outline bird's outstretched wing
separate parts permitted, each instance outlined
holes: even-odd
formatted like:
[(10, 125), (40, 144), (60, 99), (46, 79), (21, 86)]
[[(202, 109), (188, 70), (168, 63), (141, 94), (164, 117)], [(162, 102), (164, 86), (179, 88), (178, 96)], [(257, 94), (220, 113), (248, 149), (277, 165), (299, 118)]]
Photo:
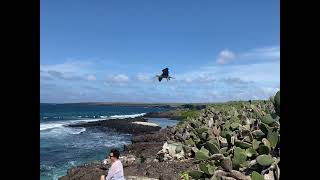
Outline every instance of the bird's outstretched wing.
[(156, 75), (154, 78), (158, 79), (159, 83), (162, 79), (162, 76)]
[(168, 68), (166, 68), (162, 70), (164, 76), (168, 76), (169, 72), (168, 73)]

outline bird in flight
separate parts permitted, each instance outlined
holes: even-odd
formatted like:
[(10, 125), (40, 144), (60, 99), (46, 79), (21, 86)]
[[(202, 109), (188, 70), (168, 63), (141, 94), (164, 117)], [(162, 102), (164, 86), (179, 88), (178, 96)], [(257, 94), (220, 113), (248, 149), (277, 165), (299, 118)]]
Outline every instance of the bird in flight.
[(166, 78), (168, 82), (170, 79), (175, 79), (173, 77), (169, 76), (169, 70), (170, 69), (166, 68), (162, 70), (162, 74), (160, 75), (156, 75), (156, 78), (157, 76), (160, 83), (162, 79), (165, 78)]

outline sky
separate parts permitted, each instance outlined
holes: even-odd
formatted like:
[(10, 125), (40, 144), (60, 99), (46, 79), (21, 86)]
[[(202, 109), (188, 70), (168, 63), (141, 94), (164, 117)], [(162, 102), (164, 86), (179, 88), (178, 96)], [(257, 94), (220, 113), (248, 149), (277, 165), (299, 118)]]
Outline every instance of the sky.
[[(160, 102), (223, 102), (233, 100), (267, 99), (280, 89), (280, 3), (276, 0), (247, 0), (237, 1), (225, 0), (221, 1), (207, 0), (196, 1), (188, 0), (53, 0), (41, 0), (40, 17), (40, 102), (45, 103), (104, 102), (147, 102), (151, 103)], [(164, 80), (160, 82), (154, 76), (161, 74), (161, 69), (168, 67), (170, 75), (175, 78), (169, 81)]]

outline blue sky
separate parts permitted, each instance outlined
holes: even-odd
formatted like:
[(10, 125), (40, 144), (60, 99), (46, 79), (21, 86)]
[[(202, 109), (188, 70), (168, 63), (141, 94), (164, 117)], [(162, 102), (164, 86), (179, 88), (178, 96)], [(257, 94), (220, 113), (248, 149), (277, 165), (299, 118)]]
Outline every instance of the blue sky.
[[(57, 103), (74, 102), (219, 102), (231, 100), (266, 99), (280, 89), (280, 2), (275, 0), (256, 1), (252, 0), (234, 1), (227, 0), (221, 1), (204, 0), (200, 1), (182, 0), (87, 0), (78, 1), (74, 0), (41, 0), (40, 49), (40, 101)], [(175, 79), (159, 83), (154, 77), (165, 67), (169, 67), (169, 71)]]

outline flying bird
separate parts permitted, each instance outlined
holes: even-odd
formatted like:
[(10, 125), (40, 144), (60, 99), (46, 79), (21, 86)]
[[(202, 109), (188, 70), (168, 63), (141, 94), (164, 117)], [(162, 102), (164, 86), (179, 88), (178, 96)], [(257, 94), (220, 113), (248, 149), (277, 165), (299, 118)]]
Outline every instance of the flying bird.
[(165, 78), (166, 78), (168, 82), (170, 79), (175, 79), (173, 77), (169, 76), (169, 70), (170, 69), (166, 68), (162, 70), (162, 74), (160, 75), (156, 75), (156, 78), (157, 76), (160, 83), (162, 79)]

